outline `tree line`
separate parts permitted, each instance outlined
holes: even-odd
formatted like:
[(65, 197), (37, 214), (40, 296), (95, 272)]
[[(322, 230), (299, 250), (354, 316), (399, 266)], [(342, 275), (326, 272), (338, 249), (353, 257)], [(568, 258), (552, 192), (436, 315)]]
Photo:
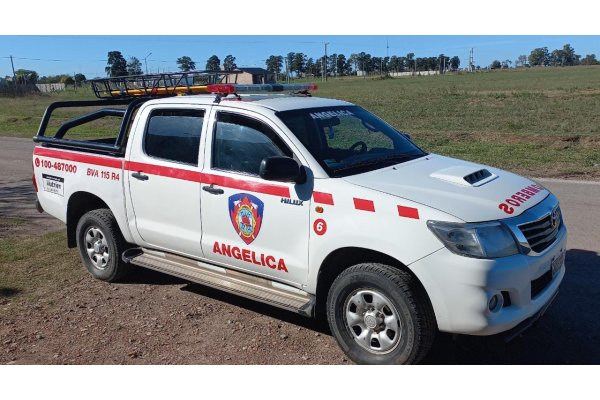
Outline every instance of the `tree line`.
[(436, 57), (415, 57), (415, 53), (408, 53), (405, 57), (396, 55), (383, 57), (374, 56), (366, 52), (352, 53), (348, 58), (343, 54), (334, 53), (327, 56), (312, 58), (303, 53), (290, 52), (285, 57), (280, 55), (272, 55), (265, 61), (266, 69), (270, 72), (278, 74), (285, 73), (297, 76), (312, 76), (326, 74), (330, 76), (343, 76), (354, 75), (360, 72), (366, 74), (376, 73), (385, 74), (393, 72), (438, 71), (443, 72), (448, 71), (457, 71), (460, 66), (459, 56), (449, 57), (442, 54)]
[[(575, 53), (575, 49), (569, 44), (565, 44), (561, 49), (556, 49), (550, 52), (548, 47), (535, 48), (530, 52), (529, 56), (525, 55), (520, 55), (514, 62), (515, 67), (535, 67), (542, 66), (546, 67), (550, 66), (559, 67), (582, 65), (600, 65), (595, 54), (588, 54), (584, 57)], [(490, 69), (501, 69), (510, 68), (512, 61), (508, 60), (503, 61), (495, 60), (489, 66)]]
[[(127, 61), (120, 51), (112, 51), (108, 53), (107, 65), (105, 69), (107, 76), (112, 77), (139, 75), (143, 74), (142, 65), (140, 61), (136, 57), (132, 57)], [(198, 63), (188, 56), (180, 56), (176, 61), (179, 71), (186, 72), (196, 70)], [(217, 55), (213, 55), (206, 60), (205, 69), (207, 70), (216, 71), (221, 69), (221, 61)], [(223, 70), (230, 71), (237, 69), (236, 57), (227, 54), (223, 60)]]

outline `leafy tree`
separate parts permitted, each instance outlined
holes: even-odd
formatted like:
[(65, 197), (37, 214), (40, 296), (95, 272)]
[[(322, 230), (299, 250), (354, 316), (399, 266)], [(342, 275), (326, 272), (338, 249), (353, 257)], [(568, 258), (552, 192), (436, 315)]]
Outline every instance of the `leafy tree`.
[(562, 50), (558, 49), (557, 49), (553, 51), (552, 52), (549, 56), (548, 64), (554, 66), (564, 66), (565, 64), (565, 56)]
[(527, 65), (527, 60), (528, 60), (526, 55), (520, 55), (515, 62), (515, 67), (523, 67)]
[(456, 71), (459, 69), (460, 65), (460, 60), (458, 56), (454, 56), (449, 60), (450, 68), (452, 71)]
[(236, 57), (235, 57), (231, 55), (228, 55), (224, 58), (223, 63), (223, 67), (225, 71), (232, 71), (236, 69), (237, 67), (236, 62), (235, 64)]
[(549, 65), (550, 55), (546, 46), (542, 48), (537, 48), (532, 50), (528, 58), (530, 66), (545, 66)]
[(413, 70), (416, 68), (415, 65), (415, 54), (413, 53), (408, 53), (406, 56), (406, 68), (409, 70)]
[(75, 82), (78, 86), (82, 86), (81, 85), (86, 79), (85, 75), (78, 73), (79, 74), (75, 74), (74, 78)]
[(495, 60), (491, 63), (490, 68), (491, 69), (500, 69), (502, 67), (502, 63), (498, 60)]
[(580, 61), (581, 56), (576, 54), (574, 49), (570, 44), (566, 44), (563, 47), (562, 51), (561, 49), (562, 61), (561, 59), (562, 63), (561, 65), (566, 66), (571, 66), (578, 65)]
[(445, 54), (440, 54), (438, 57), (437, 62), (437, 66), (440, 72), (441, 73), (445, 73), (444, 68), (449, 70), (450, 66), (450, 57), (443, 55)]
[(296, 76), (301, 76), (305, 71), (306, 56), (302, 53), (294, 53), (294, 56), (291, 63), (290, 70), (296, 72)]
[(193, 70), (197, 69), (196, 68), (195, 62), (188, 56), (182, 56), (177, 59), (176, 62), (178, 64), (178, 68), (183, 72), (187, 72)]
[(506, 69), (510, 68), (510, 65), (512, 65), (512, 61), (507, 59), (505, 60), (500, 64), (502, 64), (501, 67), (502, 69)]
[(346, 57), (342, 54), (338, 54), (336, 58), (336, 69), (339, 74), (344, 75), (348, 75), (349, 69), (351, 70), (351, 68), (349, 68), (349, 64), (346, 60)]
[(315, 63), (313, 58), (312, 57), (308, 57), (305, 64), (305, 71), (307, 76), (314, 76), (315, 72)]
[(142, 65), (139, 59), (135, 57), (131, 57), (128, 63), (127, 64), (127, 71), (128, 75), (142, 75), (143, 73), (142, 69)]
[(372, 57), (369, 53), (362, 52), (356, 55), (357, 61), (358, 69), (367, 73), (371, 71), (372, 71)]
[(215, 55), (213, 55), (207, 60), (206, 65), (206, 69), (212, 71), (216, 71), (220, 69), (220, 59)]
[(598, 65), (599, 63), (597, 59), (595, 54), (588, 54), (581, 60), (581, 64), (584, 65)]
[(354, 53), (352, 53), (348, 59), (348, 62), (353, 66), (353, 70), (356, 71), (358, 71), (358, 54)]
[(38, 82), (39, 76), (37, 72), (32, 70), (22, 69), (17, 69), (19, 70), (15, 71), (16, 79), (18, 84), (26, 84), (24, 83), (34, 84)]
[(271, 55), (266, 61), (266, 68), (269, 72), (278, 74), (281, 73), (283, 66), (283, 57), (279, 55), (280, 56)]
[(127, 67), (127, 63), (120, 51), (109, 51), (108, 54), (107, 66), (105, 67), (105, 71), (108, 76), (113, 77), (125, 76), (128, 74)]
[(75, 84), (75, 80), (71, 76), (67, 76), (63, 79), (62, 83), (64, 83), (66, 85), (73, 85)]
[(285, 58), (286, 73), (289, 75), (293, 70), (293, 64), (295, 56), (295, 53), (293, 52), (289, 52)]
[(338, 75), (337, 62), (337, 53), (333, 53), (327, 57), (328, 67), (328, 69), (334, 77)]

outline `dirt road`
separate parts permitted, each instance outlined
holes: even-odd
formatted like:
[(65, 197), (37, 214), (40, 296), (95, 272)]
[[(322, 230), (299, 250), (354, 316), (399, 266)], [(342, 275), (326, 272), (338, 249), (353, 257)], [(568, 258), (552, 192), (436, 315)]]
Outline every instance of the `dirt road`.
[[(81, 270), (74, 282), (59, 285), (46, 296), (36, 301), (11, 296), (10, 292), (0, 292), (0, 363), (35, 364), (111, 364), (115, 363), (174, 364), (339, 364), (348, 363), (325, 326), (309, 319), (265, 305), (149, 271), (142, 270), (124, 284), (107, 284), (92, 280), (80, 267), (77, 252), (71, 249), (65, 259), (47, 260), (50, 266), (54, 263), (68, 263)], [(481, 338), (440, 334), (425, 363), (438, 364), (583, 364), (600, 362), (600, 320), (596, 317), (600, 302), (600, 183), (547, 180), (539, 180), (561, 199), (564, 216), (570, 231), (567, 259), (568, 270), (558, 298), (543, 319), (524, 336), (507, 345), (495, 337)], [(29, 222), (0, 232), (12, 236), (31, 236), (64, 229), (57, 221), (33, 210), (34, 193), (31, 184), (31, 151), (34, 144), (29, 140), (0, 138), (0, 217), (21, 217)]]

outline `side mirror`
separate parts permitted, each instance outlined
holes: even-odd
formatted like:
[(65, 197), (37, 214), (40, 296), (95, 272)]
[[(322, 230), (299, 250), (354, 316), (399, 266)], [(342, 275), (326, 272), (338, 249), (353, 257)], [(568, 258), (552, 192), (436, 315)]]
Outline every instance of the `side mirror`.
[(303, 183), (306, 181), (306, 174), (303, 167), (298, 164), (295, 160), (289, 157), (277, 156), (269, 157), (263, 159), (260, 165), (259, 171), (259, 175), (262, 179), (276, 181)]

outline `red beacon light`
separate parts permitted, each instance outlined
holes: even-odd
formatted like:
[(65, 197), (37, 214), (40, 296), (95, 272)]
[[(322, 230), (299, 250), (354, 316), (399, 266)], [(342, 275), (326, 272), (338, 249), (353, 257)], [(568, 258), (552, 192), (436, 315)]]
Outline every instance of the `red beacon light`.
[(236, 88), (234, 85), (230, 84), (211, 84), (207, 85), (207, 90), (211, 93), (227, 94), (231, 94), (236, 92)]

